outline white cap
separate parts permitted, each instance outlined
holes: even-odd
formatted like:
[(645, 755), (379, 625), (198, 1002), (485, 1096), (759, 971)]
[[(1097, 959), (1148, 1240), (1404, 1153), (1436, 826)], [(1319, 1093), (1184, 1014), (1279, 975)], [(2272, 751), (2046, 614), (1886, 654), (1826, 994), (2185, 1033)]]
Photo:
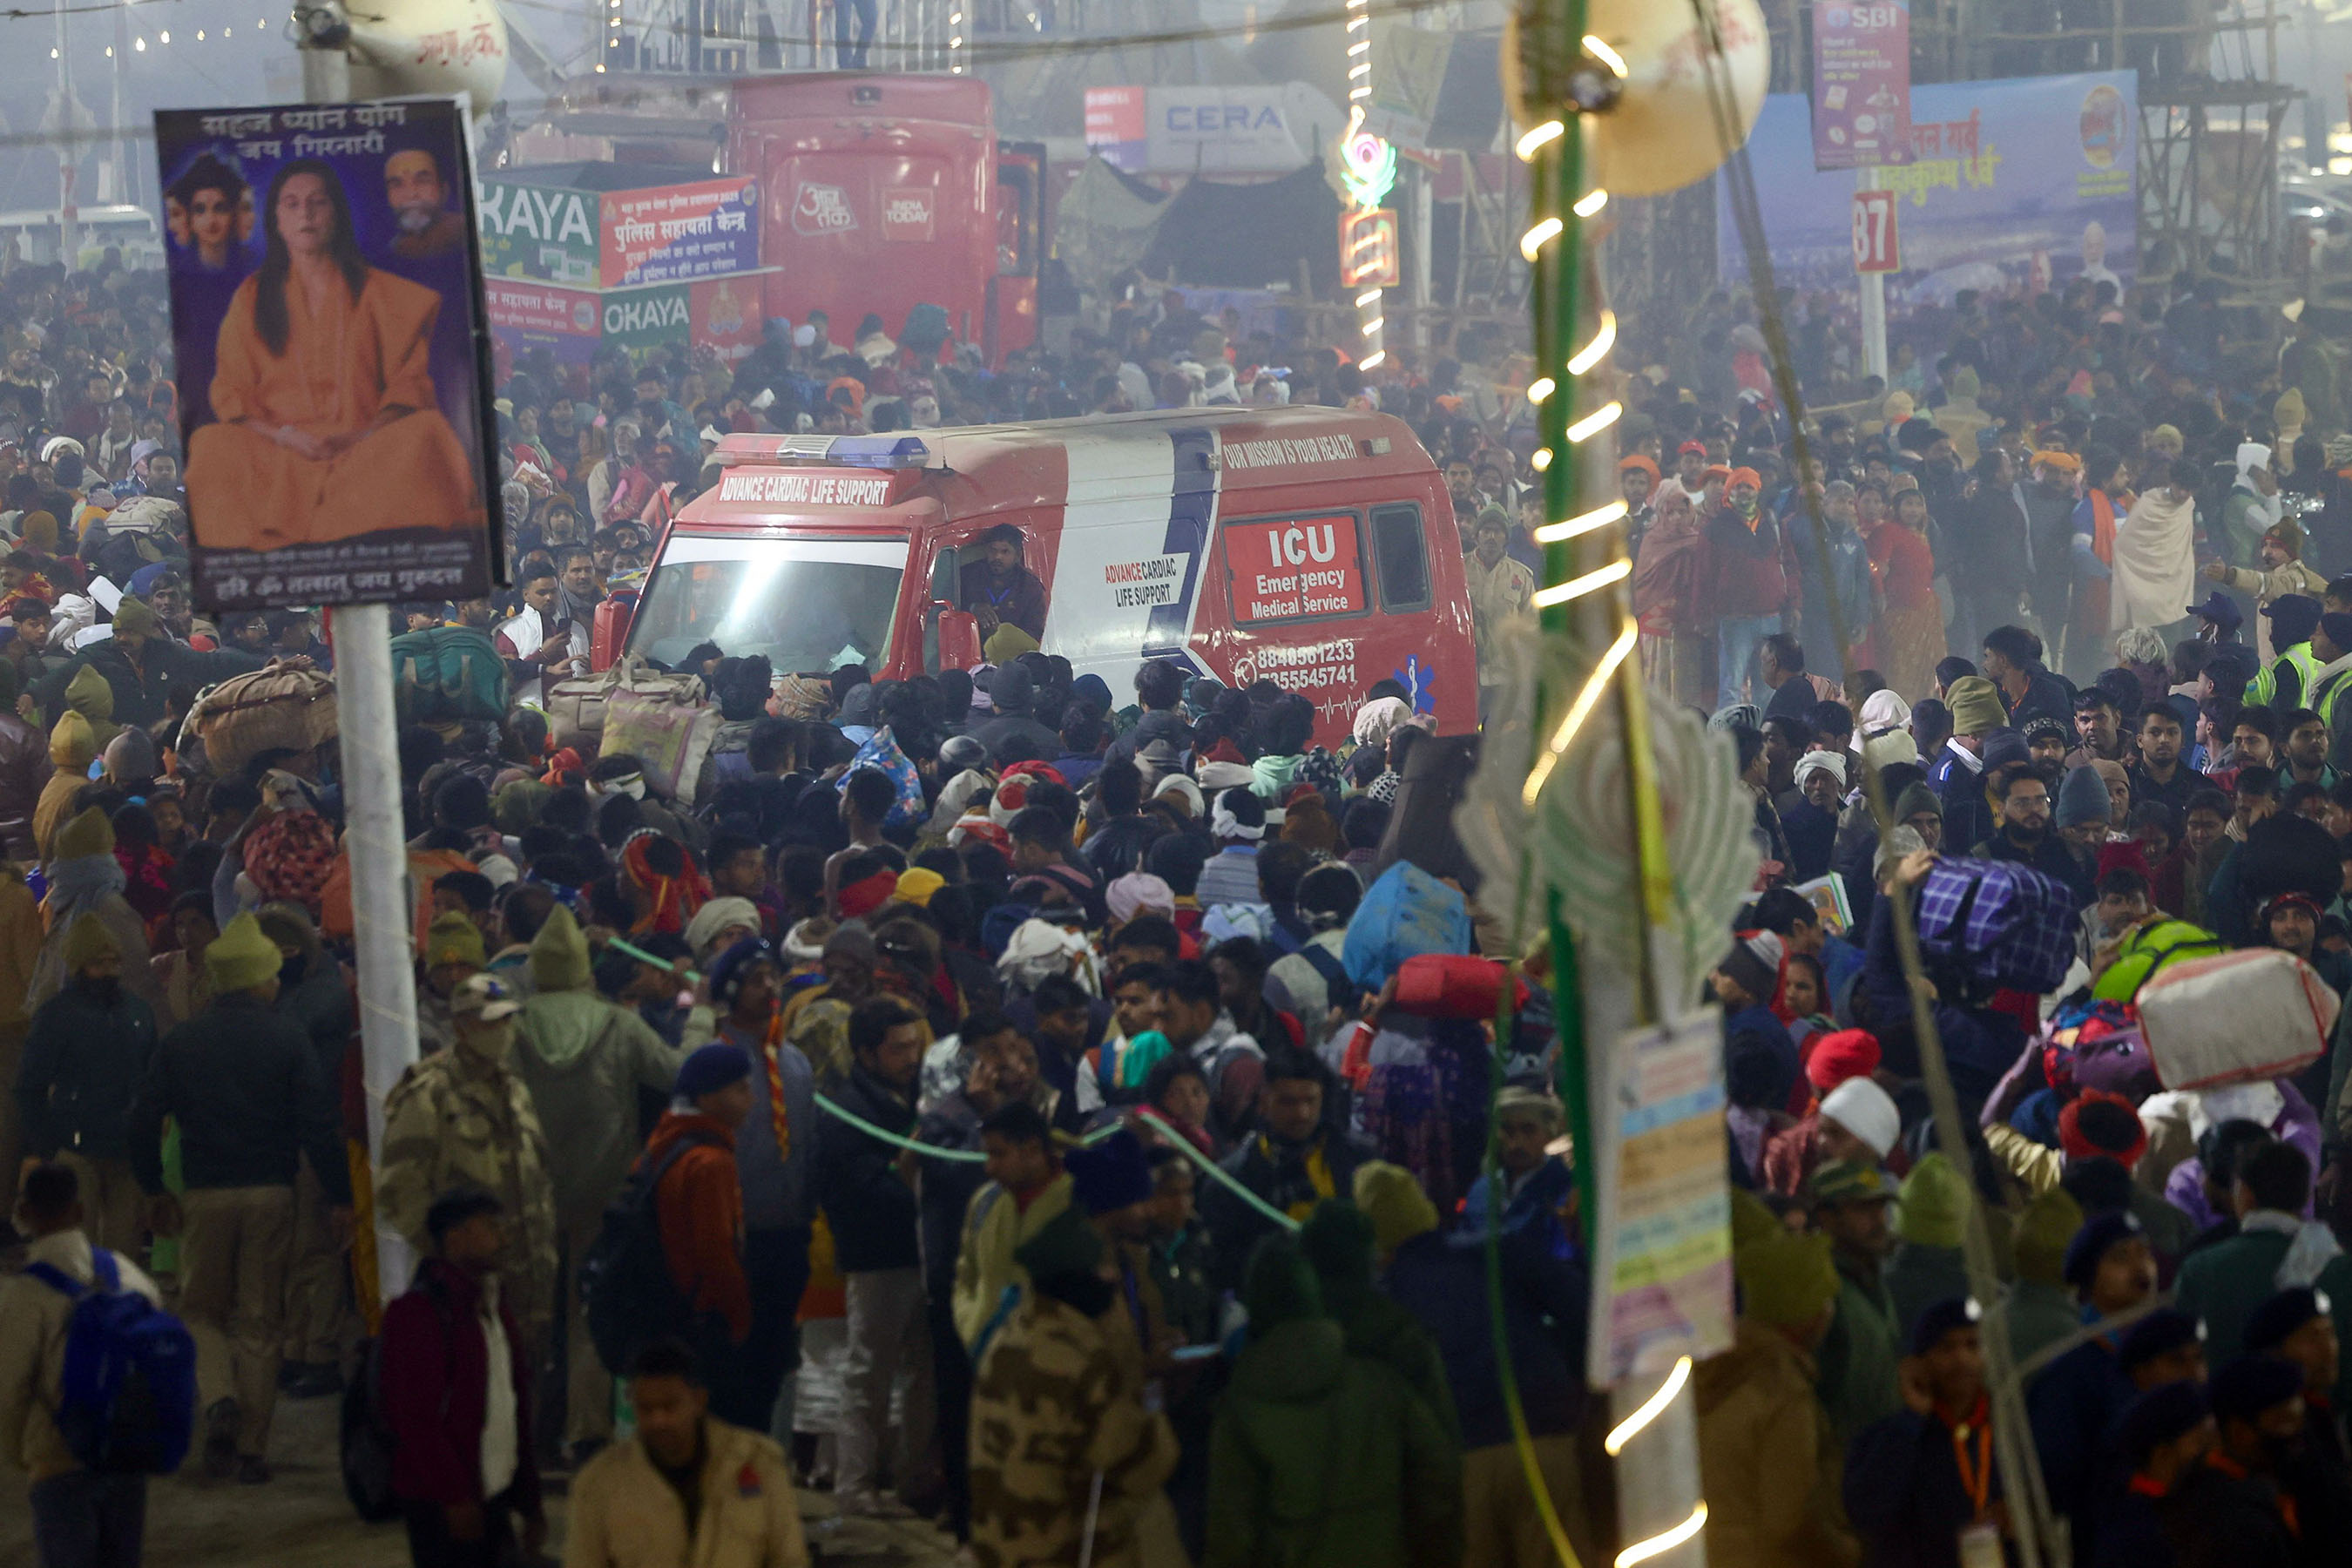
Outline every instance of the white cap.
[(1900, 1131), (1900, 1116), (1891, 1098), (1868, 1077), (1856, 1077), (1840, 1083), (1821, 1103), (1822, 1118), (1835, 1121), (1870, 1147), (1881, 1160), (1893, 1149)]
[(1847, 759), (1843, 753), (1823, 750), (1816, 750), (1803, 753), (1793, 770), (1794, 779), (1801, 787), (1807, 774), (1815, 770), (1828, 771), (1833, 775), (1841, 790), (1845, 786), (1847, 773)]

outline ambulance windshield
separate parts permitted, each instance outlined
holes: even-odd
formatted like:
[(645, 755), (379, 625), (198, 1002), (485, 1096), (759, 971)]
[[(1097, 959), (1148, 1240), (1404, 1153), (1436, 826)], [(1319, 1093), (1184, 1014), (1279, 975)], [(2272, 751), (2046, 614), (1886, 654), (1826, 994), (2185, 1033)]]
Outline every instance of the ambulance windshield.
[(671, 539), (649, 581), (632, 628), (629, 647), (666, 667), (679, 668), (697, 645), (713, 643), (727, 656), (766, 656), (777, 673), (825, 671), (851, 664), (877, 669), (887, 653), (892, 618), (910, 547), (906, 540), (751, 539), (677, 535)]

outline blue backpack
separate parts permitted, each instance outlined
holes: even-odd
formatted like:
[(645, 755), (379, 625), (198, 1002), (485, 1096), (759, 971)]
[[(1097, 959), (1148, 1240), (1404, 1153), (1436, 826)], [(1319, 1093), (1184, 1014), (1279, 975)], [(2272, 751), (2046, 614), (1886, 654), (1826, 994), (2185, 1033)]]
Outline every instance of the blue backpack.
[(190, 1446), (196, 1409), (195, 1350), (192, 1337), (179, 1319), (152, 1305), (142, 1294), (122, 1289), (115, 1258), (104, 1249), (92, 1248), (94, 1284), (86, 1287), (48, 1264), (30, 1264), (24, 1272), (69, 1298), (74, 1303), (67, 1331), (60, 1403), (55, 1421), (74, 1458), (94, 1472), (167, 1475), (178, 1469)]

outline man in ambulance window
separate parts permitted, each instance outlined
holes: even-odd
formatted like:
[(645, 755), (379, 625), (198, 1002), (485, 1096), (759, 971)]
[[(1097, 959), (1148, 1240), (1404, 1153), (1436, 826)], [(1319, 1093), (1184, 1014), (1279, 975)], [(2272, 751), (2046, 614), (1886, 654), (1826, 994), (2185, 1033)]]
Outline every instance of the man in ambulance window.
[(983, 641), (1001, 625), (1011, 625), (1041, 641), (1046, 611), (1046, 592), (1041, 581), (1023, 565), (1024, 537), (1020, 528), (1006, 522), (990, 530), (981, 537), (982, 557), (961, 566), (960, 574), (960, 606), (974, 615)]

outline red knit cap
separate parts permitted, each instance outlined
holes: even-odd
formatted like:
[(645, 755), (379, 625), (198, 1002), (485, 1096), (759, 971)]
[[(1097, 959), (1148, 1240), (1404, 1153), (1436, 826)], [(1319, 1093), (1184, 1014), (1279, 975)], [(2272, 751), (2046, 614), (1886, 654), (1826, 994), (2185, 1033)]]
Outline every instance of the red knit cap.
[(1804, 1065), (1806, 1078), (1817, 1092), (1825, 1094), (1849, 1079), (1871, 1077), (1881, 1063), (1882, 1050), (1874, 1036), (1863, 1029), (1849, 1029), (1816, 1035), (1811, 1039)]
[[(2063, 1108), (2058, 1120), (2062, 1152), (2070, 1162), (2100, 1157), (2113, 1158), (2128, 1169), (2134, 1167), (2147, 1146), (2147, 1133), (2129, 1099), (2107, 1091), (2087, 1089)], [(2096, 1142), (2081, 1128), (2082, 1114), (2087, 1107), (2102, 1103), (2116, 1108), (2128, 1119), (2132, 1135), (2129, 1143), (2113, 1147), (2113, 1139), (2106, 1142)], [(2118, 1117), (2116, 1126), (2124, 1124)]]

